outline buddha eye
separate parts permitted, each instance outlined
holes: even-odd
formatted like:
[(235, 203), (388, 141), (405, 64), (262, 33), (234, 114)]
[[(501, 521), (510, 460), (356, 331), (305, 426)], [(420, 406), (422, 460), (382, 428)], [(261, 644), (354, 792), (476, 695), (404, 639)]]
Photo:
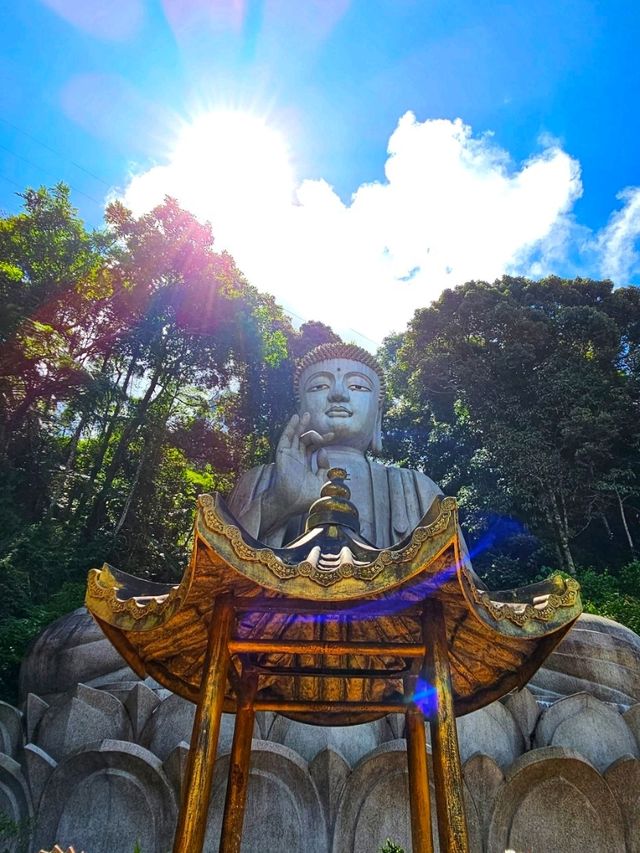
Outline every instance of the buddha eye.
[(320, 382), (307, 387), (307, 392), (313, 392), (320, 391), (330, 388), (329, 384), (325, 382)]
[(371, 388), (367, 386), (357, 383), (349, 383), (349, 390), (358, 391), (371, 392)]

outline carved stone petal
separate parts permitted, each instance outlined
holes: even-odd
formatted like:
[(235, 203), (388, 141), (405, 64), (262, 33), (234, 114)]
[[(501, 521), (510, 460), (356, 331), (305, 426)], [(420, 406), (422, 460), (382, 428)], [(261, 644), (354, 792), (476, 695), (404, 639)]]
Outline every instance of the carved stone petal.
[(164, 762), (163, 767), (168, 778), (171, 783), (178, 802), (181, 802), (183, 785), (189, 748), (189, 744), (181, 740), (173, 750)]
[(51, 773), (41, 798), (35, 833), (36, 849), (51, 847), (54, 841), (64, 848), (70, 846), (93, 853), (112, 853), (117, 850), (131, 851), (137, 842), (144, 851), (163, 851), (171, 848), (177, 815), (177, 802), (161, 763), (152, 753), (135, 744), (114, 740), (103, 740), (65, 758)]
[(497, 794), (504, 781), (504, 775), (497, 763), (489, 756), (476, 753), (464, 764), (463, 771), (466, 790), (475, 807), (475, 812), (478, 823), (479, 834), (482, 839), (486, 840)]
[(23, 716), (21, 712), (12, 706), (4, 702), (0, 702), (0, 751), (13, 757), (17, 756), (24, 742), (24, 738), (22, 720)]
[(26, 733), (28, 742), (32, 741), (34, 736), (35, 731), (43, 715), (50, 706), (40, 697), (33, 693), (29, 693), (26, 702)]
[(575, 751), (559, 747), (547, 747), (524, 754), (508, 771), (505, 783), (498, 792), (488, 837), (487, 853), (503, 853), (508, 849), (538, 853), (557, 851), (564, 853), (624, 853), (625, 847), (621, 813), (612, 792), (600, 774)]
[(330, 748), (326, 748), (315, 756), (309, 767), (310, 773), (317, 787), (323, 806), (327, 825), (330, 833), (333, 829), (336, 815), (346, 781), (351, 771), (349, 766), (342, 755)]
[[(307, 764), (297, 753), (279, 744), (255, 740), (252, 744), (251, 764), (243, 833), (243, 849), (250, 851), (303, 851), (307, 853), (327, 853), (327, 832), (322, 804)], [(218, 846), (226, 788), (229, 759), (227, 755), (216, 761), (213, 790), (204, 850), (216, 850)]]
[(13, 758), (0, 752), (0, 812), (13, 823), (15, 830), (14, 840), (16, 849), (30, 849), (31, 825), (33, 810), (27, 782), (23, 774), (20, 766)]
[[(339, 807), (333, 834), (333, 853), (369, 853), (382, 847), (388, 837), (406, 850), (411, 850), (406, 743), (403, 739), (385, 743), (361, 760), (347, 780)], [(471, 795), (465, 784), (464, 793), (468, 816), (471, 853), (481, 853), (482, 847), (479, 822)], [(438, 851), (435, 808), (431, 811), (434, 851)], [(429, 761), (430, 779), (434, 778)], [(430, 784), (432, 801), (434, 787)]]
[(535, 734), (535, 745), (540, 746), (560, 746), (575, 750), (602, 772), (614, 761), (624, 755), (638, 756), (638, 744), (619, 712), (610, 706), (587, 694), (583, 693), (568, 697), (553, 704), (541, 715)]
[(461, 758), (462, 763), (476, 753), (490, 755), (503, 770), (508, 767), (524, 752), (524, 739), (520, 729), (509, 710), (501, 702), (494, 702), (484, 708), (457, 719), (457, 725)]
[(37, 811), (42, 792), (49, 777), (57, 765), (57, 762), (43, 750), (34, 744), (29, 743), (25, 746), (23, 759), (34, 808)]
[(159, 697), (143, 682), (139, 682), (131, 689), (126, 698), (124, 704), (132, 723), (135, 738), (138, 739), (148, 719), (160, 703)]
[(640, 853), (640, 760), (626, 757), (618, 760), (606, 771), (605, 778), (620, 808), (624, 821), (627, 853)]
[(132, 727), (124, 708), (120, 702), (111, 695), (83, 685), (77, 685), (75, 691), (52, 704), (44, 713), (35, 731), (35, 743), (55, 759), (59, 761), (70, 753), (98, 740), (108, 737), (126, 741), (132, 737)]
[(387, 728), (383, 719), (359, 725), (335, 727), (323, 727), (305, 724), (279, 715), (272, 725), (269, 735), (269, 740), (281, 743), (293, 749), (309, 762), (324, 749), (329, 748), (339, 753), (349, 766), (353, 766), (362, 758), (386, 740)]
[(640, 749), (640, 703), (633, 706), (623, 714), (623, 719), (633, 734)]
[(529, 689), (525, 687), (508, 695), (503, 701), (505, 705), (513, 715), (521, 730), (525, 741), (525, 748), (529, 750), (535, 727), (542, 709)]

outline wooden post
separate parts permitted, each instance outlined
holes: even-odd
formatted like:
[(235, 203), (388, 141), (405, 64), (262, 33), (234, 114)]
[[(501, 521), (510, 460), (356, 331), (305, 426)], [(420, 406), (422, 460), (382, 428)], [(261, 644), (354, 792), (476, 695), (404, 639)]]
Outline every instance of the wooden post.
[(254, 699), (257, 683), (257, 676), (252, 675), (246, 682), (243, 695), (239, 696), (230, 758), (228, 779), (219, 849), (219, 853), (240, 853), (242, 837), (244, 815), (249, 778), (251, 746), (255, 716)]
[(185, 776), (185, 787), (174, 842), (173, 853), (201, 853), (203, 847), (209, 803), (229, 661), (228, 643), (234, 614), (231, 603), (226, 599), (218, 598), (214, 604), (207, 651), (203, 668), (201, 689), (195, 717)]
[(468, 835), (463, 796), (463, 783), (452, 694), (445, 619), (441, 601), (429, 598), (425, 603), (423, 629), (427, 650), (425, 660), (425, 673), (428, 685), (435, 688), (435, 705), (430, 722), (433, 766), (440, 849), (452, 853), (469, 853)]
[(426, 742), (424, 714), (417, 706), (411, 705), (406, 713), (406, 729), (411, 823), (412, 849), (415, 853), (432, 853), (431, 821)]

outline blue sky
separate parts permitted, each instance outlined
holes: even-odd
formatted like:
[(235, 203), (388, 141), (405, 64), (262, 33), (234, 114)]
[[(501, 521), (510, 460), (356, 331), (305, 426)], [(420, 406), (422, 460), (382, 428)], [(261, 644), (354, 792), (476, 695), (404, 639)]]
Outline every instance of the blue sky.
[[(26, 186), (68, 181), (76, 204), (88, 224), (99, 225), (106, 196), (119, 195), (140, 211), (169, 191), (203, 218), (212, 218), (221, 244), (230, 248), (253, 283), (270, 291), (297, 316), (331, 320), (308, 294), (323, 286), (345, 302), (353, 332), (376, 344), (391, 328), (401, 328), (413, 309), (462, 279), (509, 273), (611, 276), (618, 284), (639, 283), (640, 165), (637, 140), (640, 129), (640, 5), (632, 0), (495, 2), (481, 0), (139, 0), (24, 0), (3, 8), (0, 104), (0, 209), (6, 213), (19, 209), (17, 193)], [(291, 210), (279, 196), (276, 167), (262, 157), (270, 141), (255, 133), (255, 150), (244, 146), (233, 164), (233, 142), (219, 150), (220, 124), (197, 124), (205, 114), (222, 110), (255, 118), (284, 141), (292, 175), (282, 178), (283, 194), (294, 198)], [(190, 149), (191, 172), (176, 162), (176, 142), (194, 120), (204, 136), (202, 146)], [(252, 222), (210, 199), (225, 196), (216, 182), (231, 175), (231, 190), (255, 213)], [(300, 248), (282, 270), (278, 260), (291, 251), (292, 238)], [(379, 310), (390, 294), (396, 311)], [(265, 220), (273, 226), (266, 236), (257, 234)], [(272, 176), (266, 184), (256, 170)]]

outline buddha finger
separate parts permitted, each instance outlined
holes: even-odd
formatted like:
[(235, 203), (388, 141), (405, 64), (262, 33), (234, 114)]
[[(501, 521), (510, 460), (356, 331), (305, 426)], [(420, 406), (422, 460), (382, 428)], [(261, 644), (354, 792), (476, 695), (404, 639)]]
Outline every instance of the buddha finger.
[(298, 414), (294, 414), (289, 421), (284, 429), (278, 444), (277, 450), (280, 451), (292, 447), (300, 419)]
[(300, 418), (298, 423), (296, 429), (292, 445), (292, 449), (302, 450), (306, 448), (306, 446), (301, 439), (303, 434), (307, 432), (307, 428), (309, 424), (311, 416), (308, 412), (304, 412)]
[(315, 430), (309, 430), (300, 435), (300, 443), (306, 448), (310, 448), (314, 449), (323, 445), (323, 437)]
[(327, 452), (325, 448), (320, 448), (317, 454), (316, 461), (318, 469), (317, 474), (323, 478), (321, 479), (326, 479), (327, 474), (330, 464)]
[(319, 448), (331, 443), (335, 436), (335, 433), (331, 431), (322, 435), (315, 430), (311, 430), (304, 433), (300, 436), (300, 441), (306, 446), (313, 445), (314, 448)]

